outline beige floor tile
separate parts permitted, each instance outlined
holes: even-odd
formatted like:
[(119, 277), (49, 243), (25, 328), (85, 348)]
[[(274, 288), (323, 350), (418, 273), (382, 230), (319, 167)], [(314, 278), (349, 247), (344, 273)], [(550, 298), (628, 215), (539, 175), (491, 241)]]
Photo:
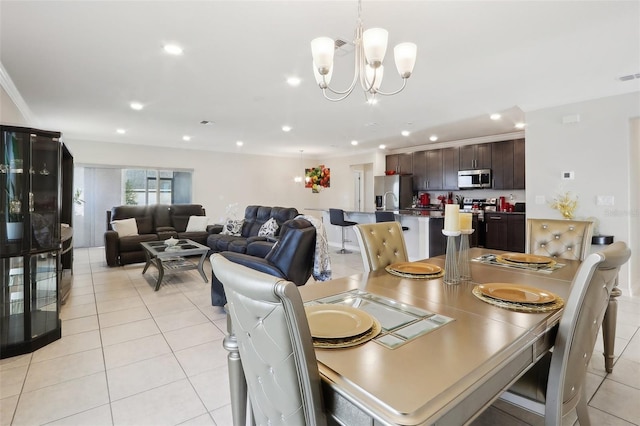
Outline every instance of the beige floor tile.
[(634, 426), (634, 424), (626, 421), (618, 417), (608, 413), (604, 412), (593, 407), (589, 407), (589, 416), (592, 426)]
[(27, 353), (29, 354), (20, 355), (13, 357), (2, 359), (0, 361), (0, 372), (10, 369), (22, 366), (28, 366), (31, 361), (33, 353)]
[(218, 340), (189, 348), (175, 352), (176, 357), (185, 371), (188, 377), (190, 377), (226, 365), (226, 359), (228, 352), (222, 347), (222, 340)]
[(174, 352), (177, 351), (212, 341), (219, 341), (221, 345), (224, 334), (213, 324), (209, 322), (205, 323), (170, 331), (163, 334)]
[[(202, 415), (186, 421), (180, 424), (180, 426), (226, 426), (223, 424), (216, 424), (213, 419), (209, 413)], [(228, 426), (232, 426), (230, 423)]]
[(130, 308), (117, 311), (100, 314), (98, 315), (100, 327), (104, 328), (141, 320), (152, 317), (146, 306), (137, 306), (139, 307)]
[(169, 353), (164, 355), (109, 370), (107, 374), (111, 401), (116, 401), (120, 399), (186, 378), (185, 374), (180, 365), (173, 354)]
[(65, 306), (69, 307), (73, 306), (89, 304), (94, 304), (96, 300), (95, 296), (92, 291), (91, 293), (82, 294), (72, 293), (68, 296), (65, 302)]
[(2, 399), (20, 394), (22, 390), (27, 374), (30, 365), (23, 365), (8, 369), (2, 370), (2, 374), (0, 382), (0, 399)]
[(34, 352), (32, 362), (39, 362), (76, 353), (98, 348), (101, 348), (100, 334), (98, 330), (91, 331), (65, 336), (58, 340)]
[(97, 309), (99, 314), (119, 311), (132, 308), (144, 306), (142, 299), (137, 295), (136, 296), (119, 299), (97, 302)]
[(108, 396), (105, 373), (99, 373), (29, 392), (23, 392), (18, 403), (13, 424), (14, 426), (43, 424), (64, 418), (108, 403)]
[(215, 422), (217, 426), (232, 426), (233, 424), (232, 414), (230, 405), (227, 405), (215, 410), (210, 413)]
[(166, 354), (172, 351), (162, 335), (156, 335), (112, 345), (103, 348), (106, 368), (108, 370)]
[(146, 300), (145, 301), (149, 310), (153, 316), (162, 316), (185, 311), (192, 309), (194, 305), (182, 294), (177, 294), (170, 297), (166, 296), (162, 297), (162, 299), (157, 299), (152, 301)]
[(0, 398), (0, 426), (7, 426), (11, 425), (16, 407), (18, 402), (19, 395), (15, 395), (8, 397), (4, 398)]
[(93, 315), (72, 319), (62, 321), (62, 336), (66, 336), (99, 329), (98, 319), (98, 315)]
[(142, 320), (105, 328), (101, 328), (102, 343), (104, 347), (110, 346), (116, 344), (138, 339), (158, 334), (161, 332), (152, 318)]
[(195, 375), (189, 378), (198, 395), (205, 405), (208, 411), (212, 411), (230, 403), (229, 385), (228, 374), (228, 368), (225, 366), (210, 370), (200, 374)]
[(186, 327), (209, 322), (209, 319), (197, 308), (193, 307), (192, 309), (166, 315), (155, 316), (154, 318), (158, 326), (162, 332), (166, 332)]
[(614, 381), (633, 387), (636, 389), (640, 389), (640, 363), (638, 362), (629, 360), (625, 358), (619, 358), (615, 364), (613, 371), (607, 378)]
[(590, 402), (590, 405), (600, 410), (618, 417), (626, 421), (636, 424), (640, 424), (640, 404), (637, 402), (640, 401), (640, 389), (636, 389), (612, 380), (606, 379), (596, 394)]
[(640, 363), (640, 331), (634, 335), (634, 336), (629, 342), (624, 351), (621, 355), (621, 359), (622, 358)]
[(29, 369), (24, 385), (23, 392), (27, 392), (93, 374), (104, 371), (104, 361), (101, 348), (89, 350), (38, 362), (32, 362)]
[(47, 426), (81, 426), (85, 425), (96, 426), (112, 426), (113, 424), (110, 404), (106, 404), (101, 406), (78, 413), (47, 424)]
[(205, 408), (187, 379), (168, 384), (112, 403), (112, 408), (114, 424), (157, 425), (176, 425), (207, 413)]
[(64, 309), (61, 310), (60, 315), (61, 320), (66, 320), (94, 315), (97, 313), (97, 310), (95, 302), (85, 304), (81, 305), (69, 306), (64, 305)]
[(130, 287), (118, 289), (111, 290), (95, 293), (96, 302), (104, 302), (112, 300), (134, 297), (138, 297), (139, 295), (137, 291), (134, 287), (130, 286)]

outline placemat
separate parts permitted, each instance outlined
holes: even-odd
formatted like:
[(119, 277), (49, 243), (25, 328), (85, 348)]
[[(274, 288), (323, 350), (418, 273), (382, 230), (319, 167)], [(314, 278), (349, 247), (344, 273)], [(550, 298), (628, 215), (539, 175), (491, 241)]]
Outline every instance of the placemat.
[(556, 298), (554, 301), (546, 304), (533, 304), (510, 302), (504, 301), (486, 296), (475, 286), (472, 291), (474, 296), (487, 303), (503, 308), (516, 311), (523, 312), (537, 313), (553, 311), (562, 308), (564, 304), (564, 300), (560, 296), (553, 294)]
[(554, 262), (551, 264), (546, 265), (530, 264), (520, 264), (512, 262), (499, 261), (497, 255), (493, 254), (486, 254), (472, 259), (472, 261), (501, 267), (518, 269), (544, 273), (550, 273), (565, 266), (565, 264)]

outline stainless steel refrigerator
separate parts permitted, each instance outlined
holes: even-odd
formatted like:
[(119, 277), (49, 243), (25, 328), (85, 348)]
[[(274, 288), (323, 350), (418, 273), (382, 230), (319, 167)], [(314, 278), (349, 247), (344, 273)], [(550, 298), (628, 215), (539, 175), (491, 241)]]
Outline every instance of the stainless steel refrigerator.
[(412, 175), (387, 175), (383, 176), (374, 176), (374, 185), (375, 207), (379, 210), (385, 208), (388, 210), (396, 210), (410, 208), (412, 204), (413, 196), (413, 190)]

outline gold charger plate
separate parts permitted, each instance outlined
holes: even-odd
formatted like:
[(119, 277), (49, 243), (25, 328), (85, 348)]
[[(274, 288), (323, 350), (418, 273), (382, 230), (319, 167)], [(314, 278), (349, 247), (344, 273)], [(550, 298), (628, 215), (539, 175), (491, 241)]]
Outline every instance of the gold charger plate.
[(305, 309), (312, 337), (316, 338), (331, 339), (338, 339), (347, 338), (363, 334), (370, 330), (373, 325), (373, 317), (363, 310), (344, 305), (328, 304), (306, 306)]
[(387, 266), (387, 268), (396, 272), (404, 274), (425, 275), (432, 275), (440, 273), (443, 269), (439, 266), (422, 262), (399, 262)]
[(554, 263), (553, 259), (547, 257), (534, 255), (530, 254), (520, 253), (506, 253), (508, 254), (498, 255), (497, 258), (505, 261), (522, 264), (548, 265)]
[(483, 295), (496, 299), (509, 302), (532, 304), (545, 304), (550, 303), (556, 300), (556, 296), (553, 294), (544, 290), (522, 285), (518, 285), (502, 283), (490, 283), (476, 286)]
[(313, 338), (313, 344), (315, 348), (324, 349), (337, 349), (353, 347), (362, 344), (371, 340), (378, 336), (382, 330), (381, 325), (378, 320), (372, 317), (373, 321), (373, 324), (370, 330), (360, 335), (355, 336), (342, 339), (323, 339)]
[(485, 296), (476, 285), (471, 292), (479, 299), (489, 304), (510, 310), (529, 313), (539, 313), (548, 312), (562, 308), (564, 305), (564, 301), (561, 297), (557, 296), (553, 302), (544, 304), (533, 304), (509, 302)]

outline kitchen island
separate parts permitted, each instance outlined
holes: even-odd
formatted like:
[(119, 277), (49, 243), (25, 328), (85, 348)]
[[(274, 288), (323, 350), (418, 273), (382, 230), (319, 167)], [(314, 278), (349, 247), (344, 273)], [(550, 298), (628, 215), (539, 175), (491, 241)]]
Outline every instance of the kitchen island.
[[(421, 209), (406, 209), (402, 210), (392, 210), (401, 224), (409, 229), (403, 232), (410, 261), (423, 259), (443, 254), (445, 249), (445, 238), (442, 234), (444, 223), (444, 214), (443, 210)], [(341, 247), (341, 228), (330, 224), (328, 209), (305, 209), (321, 213), (330, 247)], [(367, 211), (355, 211), (345, 210), (345, 219), (359, 223), (375, 223), (375, 209)], [(354, 230), (346, 227), (346, 247), (353, 250), (359, 250)]]

